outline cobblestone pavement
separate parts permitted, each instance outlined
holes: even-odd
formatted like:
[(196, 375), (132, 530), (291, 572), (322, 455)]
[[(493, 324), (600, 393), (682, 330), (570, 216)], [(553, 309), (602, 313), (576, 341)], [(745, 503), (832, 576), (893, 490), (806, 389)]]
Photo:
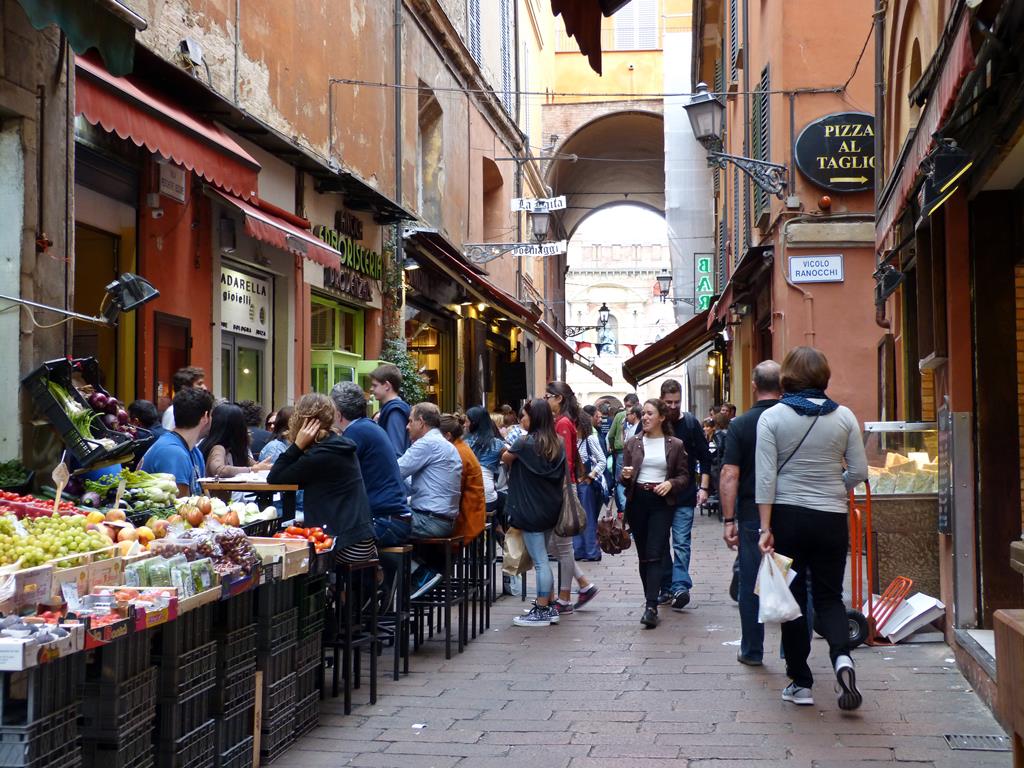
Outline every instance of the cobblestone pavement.
[[(737, 664), (738, 614), (727, 594), (731, 557), (720, 540), (720, 523), (703, 517), (694, 527), (693, 602), (683, 614), (662, 609), (663, 623), (655, 630), (641, 629), (642, 599), (634, 551), (585, 566), (602, 591), (587, 608), (549, 628), (514, 628), (510, 621), (524, 606), (517, 598), (502, 598), (493, 609), (491, 629), (446, 663), (442, 644), (433, 641), (412, 658), (411, 674), (394, 683), (385, 672), (376, 706), (366, 704), (367, 687), (355, 693), (360, 705), (346, 718), (339, 699), (324, 701), (320, 726), (274, 764), (289, 768), (360, 766), (368, 768), (486, 768), (497, 765), (530, 768), (727, 768), (734, 767), (838, 768), (892, 765), (925, 768), (1011, 766), (1010, 753), (950, 751), (942, 734), (995, 735), (1003, 731), (957, 670), (945, 644), (860, 649), (854, 653), (865, 704), (856, 714), (840, 713), (829, 681), (827, 646), (816, 638), (811, 665), (817, 679), (814, 706), (800, 707), (779, 700), (786, 682), (783, 663), (775, 657), (759, 670)], [(765, 648), (778, 648), (778, 630), (770, 629)]]

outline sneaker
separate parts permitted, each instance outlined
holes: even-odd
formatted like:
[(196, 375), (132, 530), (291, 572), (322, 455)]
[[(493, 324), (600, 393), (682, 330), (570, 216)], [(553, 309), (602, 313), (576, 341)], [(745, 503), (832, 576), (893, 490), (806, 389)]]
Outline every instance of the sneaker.
[(669, 604), (673, 602), (673, 596), (669, 591), (664, 591), (659, 594), (657, 601), (659, 605), (665, 605)]
[(599, 590), (596, 584), (592, 583), (587, 587), (579, 591), (575, 605), (575, 609), (580, 609), (592, 600), (597, 595)]
[(537, 627), (546, 626), (550, 626), (551, 622), (548, 610), (539, 606), (535, 606), (530, 612), (522, 616), (518, 616), (513, 619), (514, 626), (528, 627), (537, 626)]
[(681, 611), (690, 603), (690, 594), (688, 590), (683, 589), (674, 593), (671, 598), (671, 606), (674, 611)]
[(569, 615), (573, 614), (575, 610), (573, 604), (569, 602), (564, 602), (557, 598), (551, 605), (556, 610), (559, 615)]
[(555, 625), (559, 624), (560, 620), (560, 610), (558, 606), (553, 603), (548, 605), (546, 609), (550, 624)]
[(410, 599), (416, 599), (422, 596), (437, 584), (442, 578), (441, 574), (426, 567), (421, 567), (415, 573), (412, 585), (412, 591), (410, 595)]
[(814, 705), (811, 689), (799, 686), (794, 683), (790, 683), (782, 692), (782, 700), (794, 703), (798, 705)]
[(854, 665), (852, 659), (847, 655), (841, 655), (835, 661), (835, 672), (840, 691), (838, 699), (838, 705), (841, 710), (851, 711), (859, 708), (862, 703), (862, 696), (856, 685)]
[(659, 622), (657, 607), (647, 606), (640, 621), (645, 628), (650, 629), (656, 628)]

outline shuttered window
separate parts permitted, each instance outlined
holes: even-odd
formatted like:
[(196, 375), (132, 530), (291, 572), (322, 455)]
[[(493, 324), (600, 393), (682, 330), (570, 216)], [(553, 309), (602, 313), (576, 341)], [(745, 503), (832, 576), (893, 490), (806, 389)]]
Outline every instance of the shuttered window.
[(471, 55), (476, 63), (480, 64), (482, 60), (481, 33), (481, 0), (468, 0), (468, 42)]
[(725, 286), (728, 277), (727, 272), (727, 247), (728, 229), (724, 217), (719, 220), (718, 233), (717, 278), (716, 293), (721, 293)]
[(730, 74), (730, 80), (736, 80), (737, 76), (737, 63), (739, 43), (738, 38), (738, 0), (729, 0), (729, 21), (728, 19)]
[(336, 312), (333, 307), (313, 302), (311, 306), (311, 346), (316, 349), (333, 349), (335, 341), (335, 328)]
[(633, 0), (614, 14), (614, 50), (655, 50), (660, 48), (658, 0)]
[(738, 169), (734, 169), (732, 182), (733, 192), (733, 230), (732, 234), (733, 258), (733, 264), (738, 263), (741, 253), (740, 230), (740, 173)]
[[(759, 160), (770, 161), (770, 77), (768, 65), (763, 70), (754, 96), (753, 109), (753, 157)], [(769, 194), (760, 188), (755, 186), (754, 195), (754, 218), (758, 226), (762, 226), (761, 217), (770, 213), (770, 201)]]
[[(521, 128), (527, 139), (527, 145), (530, 145), (531, 123), (531, 101), (533, 97), (529, 94), (525, 94), (521, 97), (522, 119)], [(531, 85), (530, 72), (529, 47), (524, 45), (522, 51), (522, 82), (525, 86), (520, 90), (529, 91), (534, 90), (529, 86)]]
[(511, 29), (513, 20), (511, 6), (512, 0), (500, 0), (500, 19), (501, 29), (500, 42), (501, 64), (501, 100), (508, 114), (512, 115), (514, 108), (514, 80), (512, 38)]

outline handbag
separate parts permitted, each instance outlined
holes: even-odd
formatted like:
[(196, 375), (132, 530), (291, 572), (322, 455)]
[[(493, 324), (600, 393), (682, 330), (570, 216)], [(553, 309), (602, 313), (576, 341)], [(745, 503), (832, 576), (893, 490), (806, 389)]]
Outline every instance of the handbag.
[(555, 535), (563, 537), (572, 537), (580, 534), (586, 528), (586, 513), (579, 499), (575, 485), (570, 480), (567, 473), (563, 479), (562, 504), (558, 520), (554, 529)]
[(522, 532), (519, 528), (509, 527), (505, 534), (503, 546), (502, 567), (502, 572), (510, 576), (518, 576), (530, 570), (533, 566), (533, 562), (523, 540)]
[(630, 548), (632, 541), (630, 535), (623, 522), (617, 516), (608, 516), (599, 520), (597, 533), (598, 543), (603, 553), (611, 555), (616, 555)]

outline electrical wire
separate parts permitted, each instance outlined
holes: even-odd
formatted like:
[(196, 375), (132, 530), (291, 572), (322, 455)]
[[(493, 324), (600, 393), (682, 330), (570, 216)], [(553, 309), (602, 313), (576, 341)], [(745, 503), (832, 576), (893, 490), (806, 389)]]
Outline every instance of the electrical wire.
[(42, 329), (51, 329), (65, 324), (76, 318), (67, 317), (57, 322), (50, 324), (41, 324), (36, 319), (32, 308), (22, 304), (12, 303), (11, 305), (0, 310), (0, 314), (6, 313), (18, 309), (22, 309), (26, 311), (32, 324), (37, 328)]
[(841, 91), (845, 92), (855, 76), (858, 70), (874, 31), (875, 22), (873, 18), (867, 35), (865, 39), (861, 50), (854, 65), (853, 70), (843, 85)]

